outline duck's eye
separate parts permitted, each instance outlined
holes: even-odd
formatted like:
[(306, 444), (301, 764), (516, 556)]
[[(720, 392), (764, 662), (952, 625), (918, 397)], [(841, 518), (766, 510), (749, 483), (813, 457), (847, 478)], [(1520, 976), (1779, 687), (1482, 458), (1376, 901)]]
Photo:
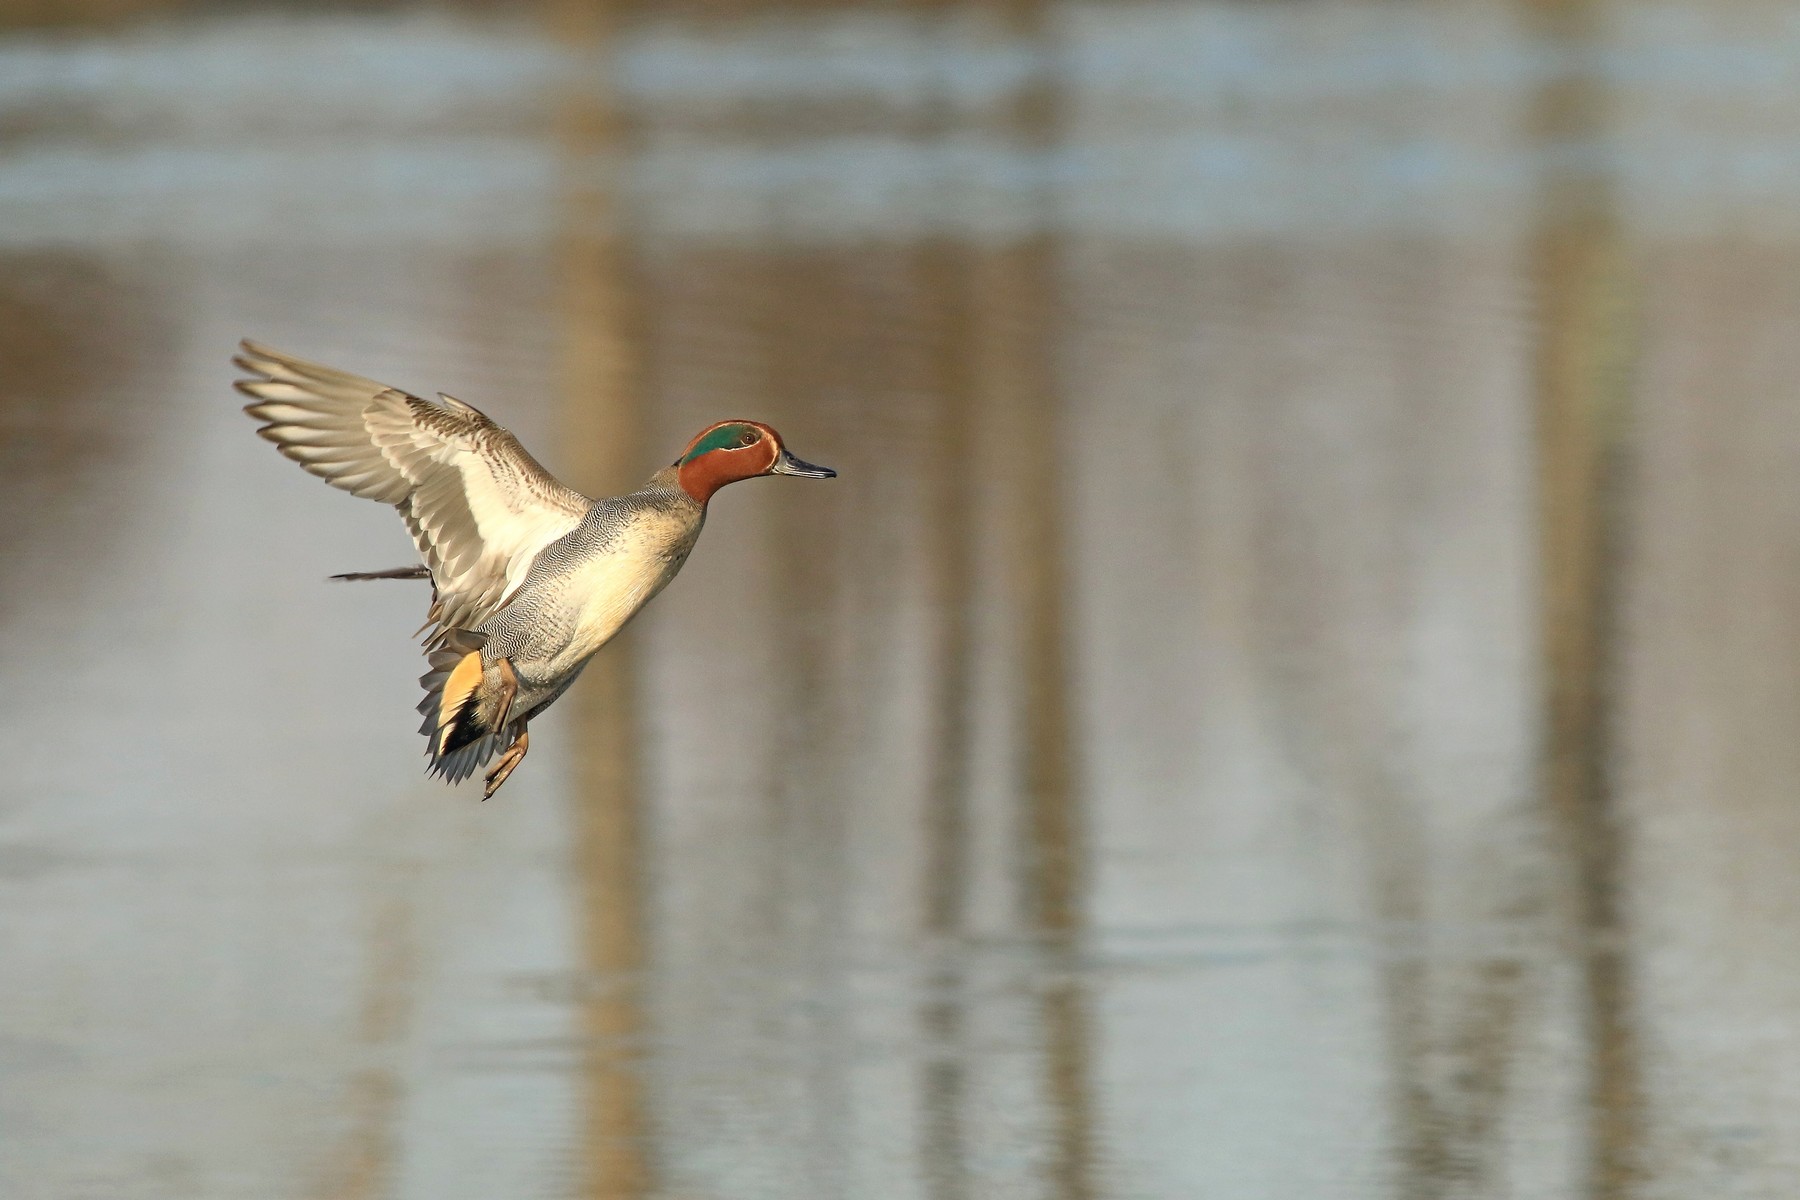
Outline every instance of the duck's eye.
[(759, 434), (754, 431), (747, 431), (740, 437), (740, 444), (747, 447), (756, 443), (759, 439)]

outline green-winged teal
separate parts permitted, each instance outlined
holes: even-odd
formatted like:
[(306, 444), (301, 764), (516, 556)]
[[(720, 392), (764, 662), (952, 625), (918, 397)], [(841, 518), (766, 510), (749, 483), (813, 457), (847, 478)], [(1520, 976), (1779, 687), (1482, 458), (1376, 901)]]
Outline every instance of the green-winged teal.
[(630, 494), (593, 500), (563, 485), (537, 464), (512, 434), (469, 405), (442, 394), (436, 404), (379, 383), (244, 341), (235, 363), (253, 376), (234, 385), (255, 401), (244, 410), (263, 423), (258, 432), (306, 470), (355, 495), (395, 505), (412, 535), (424, 565), (337, 578), (430, 578), (435, 593), (426, 624), (430, 670), (421, 679), (430, 771), (459, 782), (505, 749), (486, 779), (485, 799), (501, 786), (528, 751), (527, 723), (567, 689), (593, 654), (678, 573), (701, 531), (710, 497), (725, 484), (766, 474), (829, 479), (836, 472), (795, 459), (770, 425), (748, 420), (723, 421), (698, 433), (677, 461)]

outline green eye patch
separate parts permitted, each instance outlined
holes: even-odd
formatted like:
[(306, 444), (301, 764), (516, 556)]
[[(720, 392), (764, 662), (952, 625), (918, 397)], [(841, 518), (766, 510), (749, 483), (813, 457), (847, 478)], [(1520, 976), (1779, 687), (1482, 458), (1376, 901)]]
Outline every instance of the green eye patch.
[(739, 424), (732, 424), (722, 426), (707, 433), (680, 461), (686, 463), (715, 450), (739, 447), (745, 434), (755, 432), (750, 426)]

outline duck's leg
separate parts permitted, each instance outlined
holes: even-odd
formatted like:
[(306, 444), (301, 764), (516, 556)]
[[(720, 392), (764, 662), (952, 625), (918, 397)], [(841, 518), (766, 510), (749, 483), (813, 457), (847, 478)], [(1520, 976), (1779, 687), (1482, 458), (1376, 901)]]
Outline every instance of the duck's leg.
[(504, 753), (499, 761), (487, 774), (483, 800), (489, 798), (500, 788), (526, 755), (528, 748), (528, 731), (522, 726), (517, 736)]
[(496, 731), (503, 731), (506, 726), (512, 705), (518, 691), (519, 681), (509, 657), (502, 657), (494, 664), (501, 679), (495, 712), (489, 726)]
[[(505, 730), (519, 686), (519, 680), (509, 657), (501, 657), (495, 664), (500, 680), (491, 727), (499, 732)], [(527, 752), (529, 740), (523, 722), (518, 734), (504, 752), (499, 762), (487, 773), (483, 799), (489, 798), (499, 789)]]

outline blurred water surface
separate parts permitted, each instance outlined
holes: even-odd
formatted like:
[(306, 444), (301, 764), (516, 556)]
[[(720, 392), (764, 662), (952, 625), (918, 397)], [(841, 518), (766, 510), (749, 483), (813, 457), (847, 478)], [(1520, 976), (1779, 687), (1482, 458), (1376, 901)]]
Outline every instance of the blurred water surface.
[[(0, 1192), (10, 1200), (321, 1197), (968, 1198), (1786, 1197), (1800, 1193), (1800, 803), (1800, 406), (1800, 16), (1782, 3), (1111, 3), (264, 6), (0, 3), (0, 1083)], [(759, 416), (840, 480), (755, 482), (723, 493), (686, 572), (545, 720), (528, 764), (493, 804), (423, 779), (413, 722), (418, 589), (325, 586), (324, 574), (409, 561), (400, 522), (282, 463), (238, 414), (226, 358), (243, 335), (426, 393), (442, 389), (484, 407), (576, 487), (624, 490), (714, 418)]]

